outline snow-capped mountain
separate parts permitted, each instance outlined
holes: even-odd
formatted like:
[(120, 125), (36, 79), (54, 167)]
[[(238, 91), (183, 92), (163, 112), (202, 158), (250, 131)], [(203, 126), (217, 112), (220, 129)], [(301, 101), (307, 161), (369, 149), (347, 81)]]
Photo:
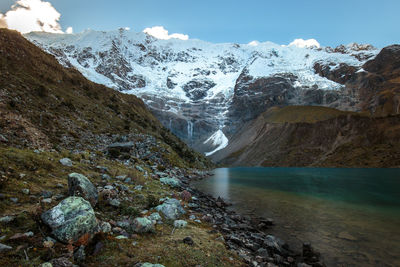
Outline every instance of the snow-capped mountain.
[(286, 46), (268, 42), (263, 43), (253, 42), (246, 44), (225, 43), (215, 44), (199, 40), (182, 40), (176, 39), (160, 40), (146, 34), (122, 29), (108, 32), (90, 30), (76, 34), (29, 33), (25, 37), (56, 57), (63, 65), (75, 68), (90, 80), (142, 98), (147, 105), (166, 127), (197, 149), (209, 155), (225, 147), (229, 142), (228, 138), (245, 122), (252, 119), (273, 105), (322, 105), (348, 110), (360, 110), (358, 94), (344, 86), (349, 76), (357, 72), (363, 72), (362, 65), (369, 59), (373, 58), (380, 51), (369, 45), (353, 44), (346, 46), (320, 48), (316, 46), (301, 46), (296, 43)]

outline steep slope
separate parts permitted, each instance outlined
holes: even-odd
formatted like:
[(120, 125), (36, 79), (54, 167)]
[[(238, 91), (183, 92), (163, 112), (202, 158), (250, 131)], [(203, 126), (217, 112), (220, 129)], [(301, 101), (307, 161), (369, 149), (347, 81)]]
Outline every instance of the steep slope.
[(237, 132), (242, 124), (255, 118), (270, 107), (277, 105), (320, 105), (355, 111), (362, 109), (361, 101), (356, 94), (341, 83), (318, 74), (314, 68), (317, 63), (328, 67), (329, 71), (334, 71), (344, 65), (357, 72), (366, 61), (374, 57), (379, 51), (371, 46), (351, 44), (334, 49), (330, 48), (283, 46), (268, 42), (263, 43), (253, 42), (249, 44), (213, 44), (198, 40), (159, 40), (143, 33), (136, 33), (121, 29), (117, 31), (106, 32), (88, 31), (79, 34), (67, 35), (40, 33), (30, 33), (25, 37), (55, 56), (65, 66), (74, 67), (90, 80), (109, 86), (123, 92), (136, 95), (142, 98), (159, 120), (174, 133), (199, 151), (209, 153), (223, 148), (224, 142)]
[(149, 111), (142, 101), (133, 95), (122, 94), (114, 90), (87, 80), (77, 70), (61, 66), (53, 56), (46, 53), (28, 41), (17, 32), (4, 29), (0, 29), (0, 121), (1, 129), (0, 136), (2, 143), (10, 146), (39, 148), (46, 149), (76, 149), (80, 150), (104, 148), (108, 144), (125, 136), (131, 136), (134, 140), (146, 136), (153, 136), (155, 141), (168, 148), (171, 153), (177, 156), (182, 163), (199, 167), (208, 163), (203, 157), (187, 147), (185, 144), (163, 127)]
[(345, 112), (334, 109), (314, 106), (291, 106), (283, 108), (272, 108), (244, 126), (231, 140), (230, 144), (224, 149), (214, 154), (212, 158), (224, 165), (243, 166), (313, 166), (336, 167), (400, 167), (400, 115), (384, 117), (372, 117), (351, 112)]
[(331, 70), (329, 66), (318, 63), (314, 64), (315, 71), (322, 76), (342, 84), (355, 94), (361, 101), (360, 108), (375, 116), (383, 116), (391, 114), (400, 114), (400, 45), (392, 45), (382, 49), (380, 53), (373, 59), (368, 61), (358, 70), (345, 64), (341, 64), (338, 68)]

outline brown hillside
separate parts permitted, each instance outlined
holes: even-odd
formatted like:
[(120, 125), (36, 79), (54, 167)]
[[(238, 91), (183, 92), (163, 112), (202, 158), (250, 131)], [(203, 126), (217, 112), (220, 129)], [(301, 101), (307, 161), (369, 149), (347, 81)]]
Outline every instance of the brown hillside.
[(344, 112), (333, 109), (317, 107), (297, 107), (273, 108), (263, 114), (253, 121), (244, 126), (240, 132), (233, 137), (227, 147), (213, 155), (214, 160), (224, 165), (243, 166), (312, 166), (335, 167), (400, 167), (400, 115), (379, 118), (364, 116), (354, 113)]
[(104, 146), (104, 142), (114, 135), (126, 135), (132, 133), (152, 134), (173, 148), (180, 156), (193, 163), (201, 156), (189, 149), (186, 145), (164, 128), (148, 110), (140, 99), (132, 95), (122, 94), (104, 86), (89, 81), (80, 74), (77, 70), (61, 66), (53, 56), (46, 53), (28, 41), (17, 32), (5, 29), (0, 29), (0, 140), (8, 145), (20, 147), (84, 149), (89, 147), (96, 148)]

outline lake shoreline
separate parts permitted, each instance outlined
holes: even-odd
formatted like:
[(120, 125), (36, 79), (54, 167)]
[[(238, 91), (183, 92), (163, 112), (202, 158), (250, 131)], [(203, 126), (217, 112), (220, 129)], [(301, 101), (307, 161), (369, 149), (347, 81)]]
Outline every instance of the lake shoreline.
[(183, 179), (180, 180), (190, 191), (196, 202), (191, 208), (195, 211), (203, 214), (203, 220), (213, 225), (214, 231), (219, 231), (223, 236), (226, 246), (237, 253), (249, 266), (316, 266), (326, 266), (321, 260), (320, 254), (313, 249), (310, 243), (303, 243), (302, 251), (293, 251), (291, 246), (287, 243), (279, 238), (264, 232), (274, 227), (274, 221), (253, 214), (249, 215), (243, 215), (229, 208), (231, 204), (226, 202), (220, 197), (216, 198), (193, 187), (193, 183), (208, 178), (213, 174), (210, 172), (199, 172), (197, 176)]

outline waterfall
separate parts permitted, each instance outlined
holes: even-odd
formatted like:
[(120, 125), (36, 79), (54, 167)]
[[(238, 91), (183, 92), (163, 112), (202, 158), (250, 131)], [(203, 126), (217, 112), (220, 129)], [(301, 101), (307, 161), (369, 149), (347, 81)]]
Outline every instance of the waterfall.
[(193, 136), (193, 123), (191, 121), (187, 121), (187, 131), (188, 139), (191, 140)]

